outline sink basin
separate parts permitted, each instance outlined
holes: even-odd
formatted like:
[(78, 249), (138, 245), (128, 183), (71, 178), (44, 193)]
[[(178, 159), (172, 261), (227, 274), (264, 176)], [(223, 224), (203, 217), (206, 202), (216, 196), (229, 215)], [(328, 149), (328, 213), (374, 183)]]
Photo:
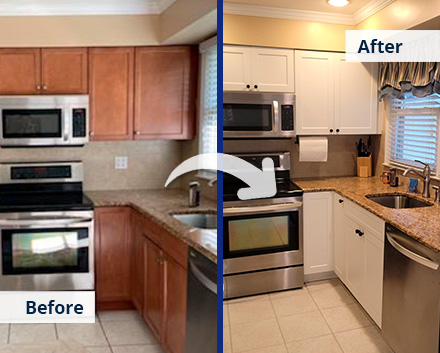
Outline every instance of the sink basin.
[(179, 221), (188, 225), (196, 228), (209, 229), (217, 229), (217, 214), (191, 213), (186, 214), (175, 214), (171, 216)]
[(410, 196), (404, 195), (389, 194), (389, 195), (374, 196), (372, 195), (366, 195), (367, 198), (385, 207), (398, 209), (407, 208), (414, 208), (432, 206), (432, 203), (422, 201), (414, 198)]

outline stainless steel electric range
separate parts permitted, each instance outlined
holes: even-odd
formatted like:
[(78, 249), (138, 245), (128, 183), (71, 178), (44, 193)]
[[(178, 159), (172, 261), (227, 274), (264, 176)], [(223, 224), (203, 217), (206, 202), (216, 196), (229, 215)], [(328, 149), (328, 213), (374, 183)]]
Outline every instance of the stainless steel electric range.
[(224, 295), (225, 299), (302, 287), (304, 282), (303, 259), (303, 231), (302, 198), (303, 190), (290, 180), (290, 152), (281, 153), (235, 154), (241, 158), (261, 169), (263, 159), (269, 156), (274, 162), (277, 187), (277, 194), (271, 198), (243, 201), (238, 199), (237, 192), (241, 187), (248, 187), (245, 183), (229, 174), (224, 175), (223, 243), (224, 263), (223, 261)]
[(83, 194), (83, 167), (81, 162), (57, 162), (55, 163), (24, 163), (0, 164), (0, 290), (4, 291), (59, 290), (94, 290), (93, 223), (93, 202)]

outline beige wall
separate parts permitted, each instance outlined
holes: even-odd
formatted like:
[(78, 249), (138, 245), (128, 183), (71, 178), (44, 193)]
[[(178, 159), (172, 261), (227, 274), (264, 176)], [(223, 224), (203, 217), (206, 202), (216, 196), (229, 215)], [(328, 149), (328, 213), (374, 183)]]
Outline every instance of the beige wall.
[(345, 30), (350, 30), (355, 28), (353, 26), (310, 22), (258, 17), (225, 14), (223, 17), (224, 23), (224, 43), (230, 44), (264, 46), (318, 50), (341, 51), (345, 51)]
[(401, 30), (408, 29), (439, 15), (440, 15), (440, 0), (397, 0), (383, 9), (356, 26), (356, 30)]
[(137, 15), (127, 15), (125, 16), (46, 16), (8, 17), (0, 17), (0, 47), (30, 47), (105, 46), (146, 45), (156, 45), (160, 43), (160, 31), (159, 16)]
[[(0, 149), (0, 162), (39, 161), (54, 161), (81, 160), (84, 164), (84, 174), (85, 182), (84, 186), (86, 190), (146, 189), (163, 188), (166, 180), (170, 173), (181, 161), (182, 155), (181, 151), (183, 142), (161, 140), (147, 141), (99, 142), (93, 142), (84, 147), (66, 148)], [(128, 156), (128, 170), (114, 170), (114, 156)], [(179, 179), (169, 187), (180, 188), (181, 180)]]

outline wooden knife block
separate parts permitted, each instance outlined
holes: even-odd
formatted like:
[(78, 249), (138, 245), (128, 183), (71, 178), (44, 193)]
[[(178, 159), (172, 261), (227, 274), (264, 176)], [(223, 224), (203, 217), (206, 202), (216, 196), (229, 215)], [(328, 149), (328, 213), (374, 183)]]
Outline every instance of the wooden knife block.
[(372, 175), (372, 158), (371, 153), (369, 157), (357, 157), (357, 176), (360, 177), (371, 177)]

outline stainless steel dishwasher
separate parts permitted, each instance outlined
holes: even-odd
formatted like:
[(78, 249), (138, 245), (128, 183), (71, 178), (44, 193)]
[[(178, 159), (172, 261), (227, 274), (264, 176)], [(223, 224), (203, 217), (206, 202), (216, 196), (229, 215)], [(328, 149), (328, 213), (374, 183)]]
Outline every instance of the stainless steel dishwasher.
[(190, 249), (189, 256), (188, 281), (187, 316), (186, 335), (186, 353), (213, 353), (217, 352), (217, 265), (193, 249)]
[(385, 340), (396, 353), (439, 353), (440, 289), (440, 272), (439, 267), (440, 255), (429, 249), (387, 223), (386, 230), (384, 269), (383, 304), (382, 333)]

